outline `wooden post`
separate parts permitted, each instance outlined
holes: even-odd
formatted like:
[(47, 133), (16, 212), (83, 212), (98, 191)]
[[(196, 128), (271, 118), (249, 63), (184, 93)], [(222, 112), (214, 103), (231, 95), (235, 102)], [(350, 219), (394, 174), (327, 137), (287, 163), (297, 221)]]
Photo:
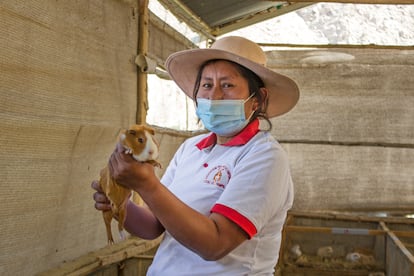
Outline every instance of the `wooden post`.
[[(138, 0), (138, 10), (139, 15), (138, 24), (138, 51), (137, 55), (141, 55), (146, 56), (148, 51), (149, 21), (149, 13), (148, 6), (149, 0)], [(146, 117), (148, 108), (147, 85), (147, 73), (142, 72), (141, 68), (138, 68), (137, 73), (137, 99), (136, 124), (142, 124), (146, 123)], [(135, 192), (133, 192), (132, 197), (133, 202), (139, 205), (143, 204), (142, 198)]]
[[(139, 5), (138, 36), (138, 55), (146, 56), (148, 51), (148, 42), (149, 30), (148, 32), (149, 24), (149, 15), (148, 4), (149, 0), (139, 0)], [(146, 117), (148, 108), (147, 87), (147, 74), (138, 69), (137, 78), (137, 103), (136, 124), (142, 124), (146, 122)]]

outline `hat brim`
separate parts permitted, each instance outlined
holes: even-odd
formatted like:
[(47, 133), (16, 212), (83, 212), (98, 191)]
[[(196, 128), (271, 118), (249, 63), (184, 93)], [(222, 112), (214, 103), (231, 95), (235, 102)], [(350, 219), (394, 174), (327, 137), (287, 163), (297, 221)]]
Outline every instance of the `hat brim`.
[(298, 87), (294, 81), (286, 76), (282, 75), (271, 70), (260, 64), (251, 61), (247, 59), (229, 52), (217, 49), (192, 49), (175, 53), (169, 56), (166, 62), (166, 68), (171, 77), (183, 91), (187, 96), (193, 99), (193, 91), (199, 69), (202, 64), (209, 60), (218, 59), (228, 60), (239, 64), (249, 69), (259, 76), (264, 83), (265, 87), (268, 91), (269, 102), (266, 113), (269, 118), (281, 115), (291, 110), (296, 104), (299, 98), (299, 91)]

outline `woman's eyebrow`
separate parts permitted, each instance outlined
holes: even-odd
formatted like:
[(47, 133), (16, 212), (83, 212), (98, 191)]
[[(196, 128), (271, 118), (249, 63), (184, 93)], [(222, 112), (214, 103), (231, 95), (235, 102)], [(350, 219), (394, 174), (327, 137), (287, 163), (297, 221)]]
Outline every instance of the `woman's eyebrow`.
[[(227, 80), (231, 80), (235, 78), (234, 76), (229, 75), (227, 76), (223, 76), (219, 78), (220, 81)], [(214, 79), (211, 77), (205, 76), (201, 78), (203, 79), (201, 80), (211, 81)]]

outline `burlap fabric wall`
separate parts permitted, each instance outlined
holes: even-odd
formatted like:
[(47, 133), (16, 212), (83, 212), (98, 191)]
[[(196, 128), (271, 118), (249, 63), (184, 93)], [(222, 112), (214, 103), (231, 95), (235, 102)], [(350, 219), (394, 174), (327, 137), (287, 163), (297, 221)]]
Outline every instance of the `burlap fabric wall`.
[(31, 275), (105, 245), (105, 234), (101, 214), (94, 210), (90, 182), (97, 177), (114, 145), (119, 129), (135, 122), (136, 106), (136, 68), (134, 61), (137, 49), (137, 13), (135, 8), (125, 1), (0, 1), (0, 161), (0, 201), (3, 206), (0, 210), (0, 275)]
[(342, 48), (334, 49), (297, 50), (280, 52), (275, 51), (268, 54), (269, 63), (271, 67), (294, 78), (301, 89), (301, 98), (294, 110), (286, 115), (275, 119), (273, 133), (276, 138), (282, 141), (289, 153), (296, 190), (294, 208), (301, 210), (381, 210), (404, 209), (414, 212), (414, 48), (409, 49)]

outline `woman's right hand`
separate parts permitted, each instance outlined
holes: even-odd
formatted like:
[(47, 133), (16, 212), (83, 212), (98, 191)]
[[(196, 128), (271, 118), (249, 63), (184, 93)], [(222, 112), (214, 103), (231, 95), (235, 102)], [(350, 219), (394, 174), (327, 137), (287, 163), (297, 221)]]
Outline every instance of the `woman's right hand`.
[(93, 194), (93, 198), (95, 202), (95, 208), (100, 211), (107, 211), (111, 210), (111, 207), (109, 199), (106, 196), (100, 186), (98, 182), (99, 181), (94, 180), (91, 184), (92, 189), (93, 189), (97, 191)]

